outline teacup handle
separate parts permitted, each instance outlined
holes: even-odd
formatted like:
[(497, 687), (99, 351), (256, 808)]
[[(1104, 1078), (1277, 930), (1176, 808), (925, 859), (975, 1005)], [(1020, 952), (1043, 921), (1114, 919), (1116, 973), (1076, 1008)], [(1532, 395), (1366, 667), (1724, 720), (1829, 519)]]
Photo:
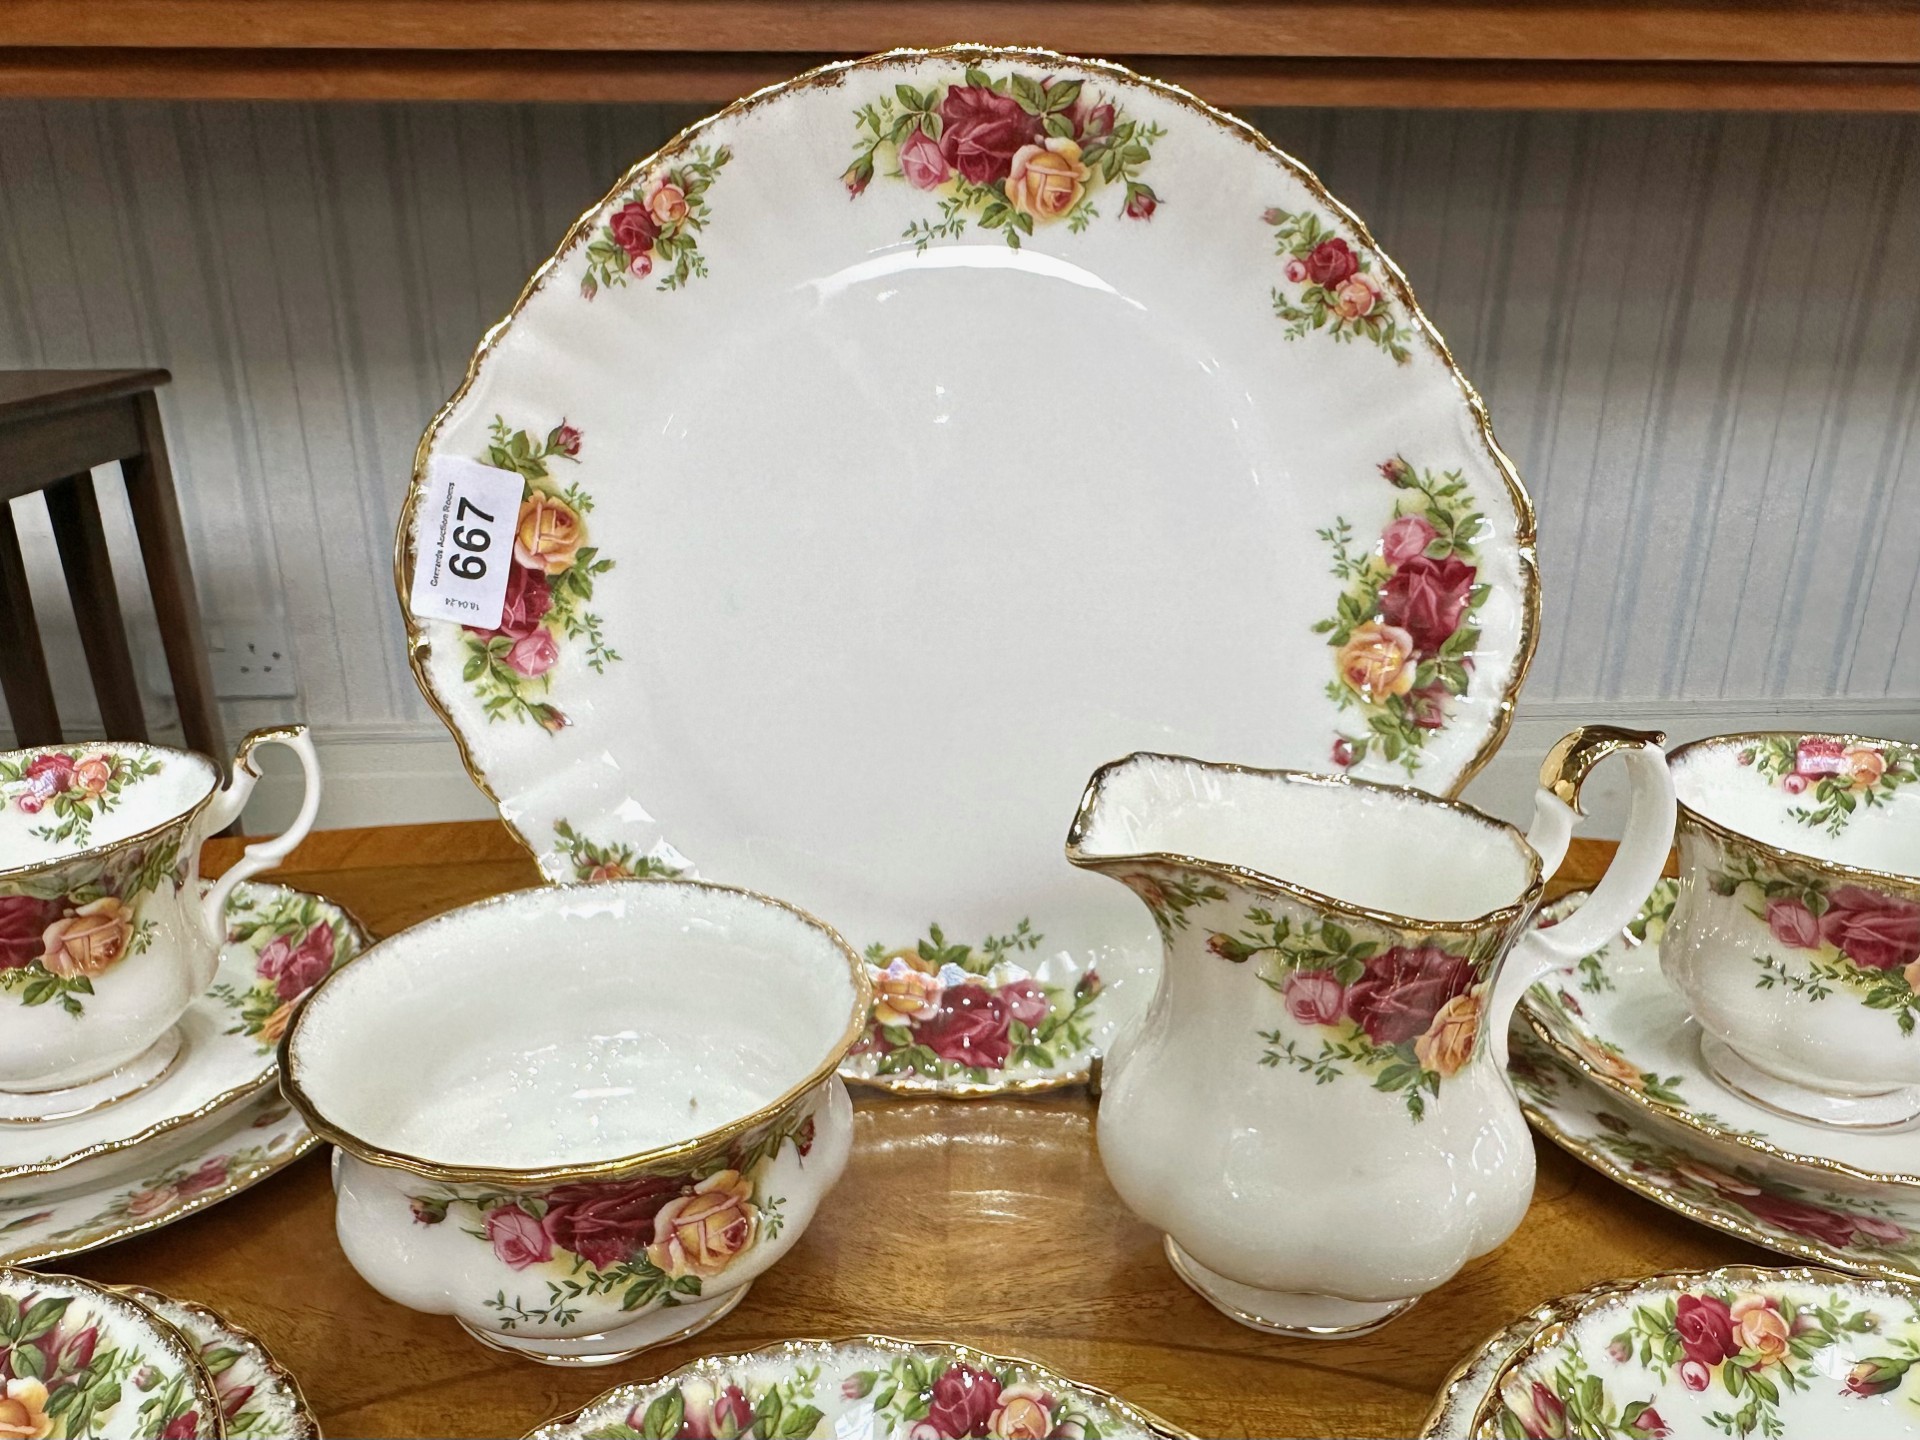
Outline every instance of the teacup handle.
[(1550, 928), (1530, 930), (1508, 958), (1497, 983), (1492, 1008), (1494, 1054), (1505, 1069), (1510, 1016), (1523, 995), (1546, 971), (1570, 965), (1602, 946), (1631, 922), (1661, 877), (1672, 844), (1676, 820), (1676, 792), (1662, 747), (1664, 734), (1596, 725), (1582, 727), (1559, 740), (1543, 762), (1528, 842), (1540, 856), (1543, 870), (1549, 876), (1560, 868), (1582, 809), (1578, 801), (1583, 783), (1600, 761), (1619, 753), (1628, 765), (1630, 806), (1625, 836), (1598, 886), (1579, 908)]
[(305, 724), (257, 729), (241, 740), (227, 785), (213, 797), (205, 812), (204, 833), (216, 833), (238, 818), (262, 774), (253, 761), (253, 753), (261, 744), (274, 743), (286, 746), (299, 757), (304, 777), (304, 796), (299, 812), (290, 826), (278, 836), (248, 845), (238, 860), (212, 885), (202, 903), (206, 929), (217, 940), (226, 934), (225, 908), (232, 891), (241, 882), (280, 863), (308, 834), (315, 818), (320, 797), (321, 784), (318, 757)]

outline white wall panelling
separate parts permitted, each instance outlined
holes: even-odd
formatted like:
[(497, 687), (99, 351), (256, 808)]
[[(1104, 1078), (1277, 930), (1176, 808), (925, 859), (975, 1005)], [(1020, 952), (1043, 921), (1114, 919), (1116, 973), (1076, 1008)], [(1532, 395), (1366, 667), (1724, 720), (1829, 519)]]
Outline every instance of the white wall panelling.
[[(1368, 219), (1481, 389), (1540, 509), (1546, 619), (1521, 723), (1484, 790), (1503, 810), (1564, 721), (1653, 717), (1693, 734), (1745, 723), (1842, 723), (1920, 739), (1920, 116), (1271, 112), (1253, 117)], [(208, 616), (285, 615), (295, 655), (301, 699), (231, 704), (232, 727), (301, 713), (322, 732), (334, 778), (324, 824), (485, 812), (410, 678), (388, 577), (393, 523), (419, 430), (457, 381), (472, 346), (575, 217), (633, 160), (698, 112), (684, 107), (0, 102), (0, 367), (165, 364), (176, 378), (161, 400)], [(21, 518), (51, 646), (73, 644), (45, 529), (26, 504)], [(84, 670), (65, 662), (57, 679), (66, 715), (86, 713)]]

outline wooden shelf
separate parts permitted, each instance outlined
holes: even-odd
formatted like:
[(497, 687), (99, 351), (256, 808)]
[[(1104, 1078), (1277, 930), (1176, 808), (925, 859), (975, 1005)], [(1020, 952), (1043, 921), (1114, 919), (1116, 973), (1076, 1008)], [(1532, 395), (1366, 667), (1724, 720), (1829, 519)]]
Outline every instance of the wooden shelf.
[(1920, 0), (1468, 0), (1213, 0), (819, 0), (96, 0), (9, 0), (0, 10), (0, 95), (54, 97), (721, 101), (827, 60), (903, 45), (935, 45), (962, 39), (1112, 56), (1228, 105), (1389, 105), (1425, 107), (1920, 110)]

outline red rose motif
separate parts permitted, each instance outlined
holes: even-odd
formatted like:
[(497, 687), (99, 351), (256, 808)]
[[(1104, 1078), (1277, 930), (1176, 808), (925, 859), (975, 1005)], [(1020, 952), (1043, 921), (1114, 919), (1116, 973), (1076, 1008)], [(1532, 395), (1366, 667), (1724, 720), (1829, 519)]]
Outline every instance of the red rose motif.
[(1756, 1217), (1804, 1237), (1820, 1241), (1836, 1248), (1844, 1248), (1852, 1241), (1857, 1227), (1851, 1216), (1775, 1194), (1763, 1192), (1739, 1197), (1740, 1203)]
[(1437, 561), (1423, 555), (1413, 558), (1398, 568), (1382, 589), (1380, 603), (1381, 616), (1385, 623), (1407, 631), (1420, 654), (1433, 654), (1460, 626), (1477, 573), (1476, 568), (1452, 555)]
[(963, 1364), (957, 1364), (948, 1368), (933, 1384), (926, 1420), (943, 1440), (961, 1440), (965, 1437), (984, 1436), (987, 1432), (987, 1423), (998, 1401), (1001, 1390), (1000, 1382), (989, 1373)]
[(987, 1069), (1004, 1068), (1010, 1052), (1009, 1024), (1011, 1017), (1006, 1000), (979, 984), (969, 983), (945, 990), (939, 1011), (916, 1028), (915, 1038), (942, 1060)]
[(1332, 748), (1331, 757), (1334, 763), (1342, 768), (1349, 768), (1354, 762), (1353, 747), (1351, 741), (1344, 737), (1339, 737), (1334, 743)]
[(716, 1435), (736, 1436), (744, 1433), (754, 1422), (754, 1411), (752, 1403), (738, 1385), (728, 1385), (713, 1402), (712, 1421)]
[(48, 753), (35, 758), (25, 769), (23, 778), (31, 782), (40, 782), (32, 788), (43, 794), (64, 792), (73, 785), (76, 762), (64, 753)]
[(938, 144), (947, 163), (974, 185), (986, 185), (1009, 176), (1013, 155), (1023, 146), (1039, 139), (1043, 131), (1038, 117), (1028, 114), (1013, 98), (983, 86), (963, 85), (950, 87), (940, 106), (942, 133)]
[(0, 970), (20, 969), (40, 958), (44, 951), (43, 933), (61, 914), (59, 902), (24, 895), (0, 895)]
[(321, 922), (304, 935), (297, 946), (291, 946), (285, 937), (278, 937), (261, 952), (257, 967), (260, 976), (275, 981), (275, 993), (283, 1002), (296, 999), (320, 981), (332, 969), (335, 947), (335, 935), (331, 922)]
[(1671, 1434), (1671, 1428), (1659, 1414), (1657, 1410), (1649, 1406), (1628, 1427), (1633, 1434), (1649, 1437), (1649, 1440), (1663, 1440)]
[(497, 628), (489, 630), (467, 627), (470, 632), (483, 638), (505, 635), (518, 639), (531, 635), (539, 626), (542, 619), (553, 607), (550, 583), (545, 573), (515, 561), (511, 564), (501, 620)]
[(548, 1192), (544, 1227), (553, 1243), (602, 1270), (630, 1258), (652, 1238), (655, 1218), (666, 1203), (685, 1189), (682, 1179), (672, 1177), (656, 1177), (625, 1181), (567, 1184)]
[(1766, 908), (1766, 921), (1775, 939), (1783, 944), (1798, 948), (1818, 948), (1820, 941), (1820, 923), (1804, 903), (1794, 898), (1777, 898), (1768, 902)]
[(1315, 284), (1331, 289), (1358, 271), (1358, 260), (1344, 238), (1333, 238), (1316, 245), (1306, 258), (1305, 265), (1308, 277)]
[(1394, 947), (1368, 961), (1363, 975), (1347, 988), (1346, 1012), (1376, 1045), (1393, 1045), (1413, 1040), (1427, 1031), (1435, 1015), (1447, 1001), (1471, 989), (1475, 971), (1466, 959), (1435, 947)]
[(520, 1270), (551, 1259), (551, 1245), (540, 1221), (518, 1205), (499, 1205), (487, 1213), (484, 1222), (485, 1233), (497, 1258), (514, 1270)]
[(1157, 209), (1157, 194), (1147, 185), (1136, 183), (1129, 186), (1123, 212), (1129, 218), (1140, 220), (1150, 220)]
[(176, 1187), (180, 1195), (188, 1198), (217, 1188), (227, 1182), (227, 1161), (225, 1157), (215, 1157), (207, 1160), (197, 1169), (176, 1183)]
[(168, 1423), (161, 1433), (161, 1440), (193, 1440), (200, 1432), (200, 1422), (197, 1410), (189, 1410)]
[(1109, 102), (1090, 103), (1084, 96), (1075, 100), (1065, 113), (1068, 120), (1074, 126), (1075, 138), (1084, 143), (1112, 134), (1115, 122), (1115, 109)]
[(627, 204), (614, 214), (610, 222), (610, 230), (615, 241), (627, 254), (631, 261), (648, 255), (659, 234), (658, 224), (645, 203), (636, 200)]
[(949, 163), (938, 142), (918, 128), (899, 146), (899, 158), (904, 176), (915, 187), (924, 190), (932, 190), (946, 182), (950, 174)]
[(1920, 956), (1920, 904), (1850, 884), (1834, 889), (1829, 896), (1829, 908), (1819, 919), (1820, 938), (1836, 946), (1855, 963), (1868, 968), (1884, 970), (1903, 967)]
[(580, 429), (564, 421), (549, 435), (549, 443), (552, 449), (569, 457), (577, 457), (582, 446), (583, 436)]
[(1739, 1348), (1733, 1337), (1733, 1324), (1729, 1304), (1713, 1296), (1682, 1295), (1676, 1303), (1675, 1327), (1687, 1359), (1709, 1367), (1736, 1354)]
[(1405, 698), (1406, 711), (1416, 727), (1437, 730), (1444, 727), (1446, 718), (1445, 703), (1450, 694), (1443, 683), (1436, 681), (1431, 684), (1411, 690)]
[(1037, 1028), (1050, 1014), (1051, 1006), (1043, 990), (1031, 979), (1021, 978), (1001, 987), (1000, 995), (1007, 1003), (1010, 1017), (1026, 1025), (1031, 1030)]

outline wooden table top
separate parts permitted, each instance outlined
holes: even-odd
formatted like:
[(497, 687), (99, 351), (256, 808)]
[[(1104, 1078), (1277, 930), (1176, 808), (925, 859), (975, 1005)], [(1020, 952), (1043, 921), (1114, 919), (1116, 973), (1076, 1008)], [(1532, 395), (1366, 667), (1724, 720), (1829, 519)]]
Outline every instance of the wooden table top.
[[(783, 1339), (873, 1332), (913, 1339), (944, 1339), (1035, 1359), (1205, 1436), (1414, 1435), (1451, 1366), (1497, 1328), (1544, 1299), (1609, 1279), (1677, 1268), (1776, 1262), (1768, 1253), (1688, 1222), (1614, 1185), (1540, 1140), (1537, 1192), (1518, 1234), (1378, 1333), (1337, 1343), (1269, 1337), (1228, 1321), (1172, 1276), (1155, 1232), (1121, 1206), (1095, 1155), (1093, 1103), (1075, 1090), (1046, 1099), (957, 1102), (895, 1099), (857, 1092), (854, 1155), (838, 1188), (788, 1256), (759, 1280), (734, 1314), (698, 1337), (605, 1369), (574, 1372), (515, 1360), (482, 1349), (445, 1317), (420, 1315), (382, 1299), (351, 1270), (334, 1241), (326, 1159), (315, 1153), (242, 1195), (170, 1227), (50, 1267), (208, 1303), (257, 1333), (298, 1377), (329, 1436), (516, 1436), (616, 1384), (652, 1378), (702, 1354), (746, 1350)], [(340, 900), (381, 936), (463, 902), (537, 882), (536, 870), (496, 823), (329, 832), (311, 837), (278, 878)], [(1590, 883), (1604, 865), (1607, 846), (1577, 842), (1557, 888)], [(228, 863), (237, 843), (213, 841), (208, 869)]]

